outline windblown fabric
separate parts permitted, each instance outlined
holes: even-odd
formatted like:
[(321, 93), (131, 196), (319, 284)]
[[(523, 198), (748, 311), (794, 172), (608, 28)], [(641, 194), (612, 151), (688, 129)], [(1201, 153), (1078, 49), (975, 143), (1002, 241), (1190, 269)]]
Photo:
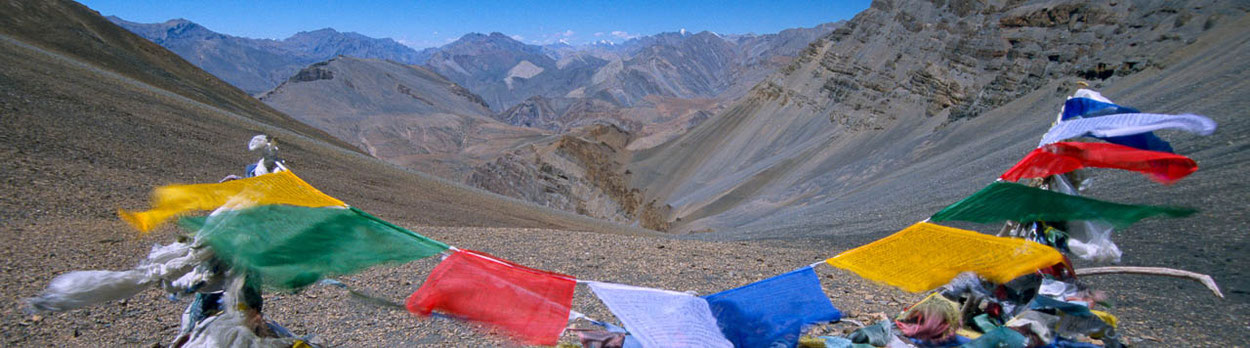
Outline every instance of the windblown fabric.
[(811, 267), (803, 268), (737, 288), (704, 297), (717, 321), (722, 332), (736, 347), (793, 347), (797, 345), (803, 325), (840, 320), (841, 315), (823, 291), (818, 277)]
[[(1082, 89), (1077, 91), (1076, 95), (1083, 95), (1087, 97), (1076, 97), (1070, 98), (1066, 101), (1060, 121), (1064, 121), (1076, 118), (1088, 118), (1115, 114), (1132, 113), (1140, 113), (1139, 110), (1114, 104), (1096, 92)], [(1173, 149), (1169, 143), (1159, 138), (1151, 132), (1141, 133), (1141, 134), (1113, 137), (1100, 137), (1106, 141), (1112, 143), (1145, 150), (1172, 153)]]
[(1142, 219), (1157, 215), (1182, 217), (1190, 215), (1197, 211), (1190, 208), (1164, 206), (1128, 205), (1102, 201), (1029, 187), (1025, 185), (1000, 181), (993, 183), (974, 194), (943, 209), (932, 216), (931, 221), (965, 221), (983, 223), (992, 223), (1007, 220), (1023, 222), (1038, 221), (1104, 220), (1120, 228), (1126, 227)]
[(1141, 113), (1138, 109), (1121, 106), (1116, 104), (1083, 97), (1074, 97), (1066, 100), (1064, 106), (1061, 121), (1064, 121), (1077, 118), (1087, 118), (1114, 114), (1135, 113)]
[(266, 205), (236, 210), (221, 210), (207, 217), (185, 217), (179, 221), (183, 227), (198, 232), (198, 237), (212, 248), (218, 258), (231, 265), (258, 275), (265, 285), (282, 289), (299, 289), (323, 278), (353, 273), (380, 264), (406, 262), (434, 255), (448, 249), (447, 245), (394, 225), (354, 208), (340, 208), (336, 207), (316, 208), (286, 205)]
[(1054, 125), (1043, 137), (1039, 146), (1057, 142), (1072, 138), (1087, 136), (1103, 138), (1110, 137), (1119, 137), (1145, 133), (1163, 129), (1176, 129), (1202, 135), (1209, 135), (1214, 132), (1216, 126), (1215, 122), (1205, 117), (1190, 114), (1176, 115), (1137, 113), (1127, 113), (1088, 118), (1082, 118), (1060, 122)]
[[(1066, 231), (1068, 235), (1067, 246), (1071, 254), (1083, 259), (1098, 262), (1110, 262), (1117, 263), (1121, 261), (1122, 252), (1112, 240), (1111, 236), (1114, 230), (1114, 225), (1101, 220), (1084, 220), (1082, 221), (1066, 221)], [(1079, 195), (1079, 191), (1063, 176), (1055, 176), (1051, 182), (1049, 190), (1069, 195)]]
[(922, 292), (942, 286), (962, 272), (974, 272), (984, 278), (997, 283), (1005, 283), (1015, 278), (1064, 261), (1063, 256), (1053, 248), (1023, 239), (991, 236), (971, 231), (921, 222), (892, 235), (863, 246), (842, 253), (826, 260), (832, 266), (849, 270), (867, 279), (895, 286), (910, 292)]
[(197, 267), (211, 257), (212, 253), (188, 243), (172, 243), (168, 245), (155, 245), (149, 253), (148, 257), (133, 269), (125, 271), (107, 271), (99, 270), (70, 272), (56, 276), (38, 297), (26, 299), (26, 303), (34, 310), (43, 311), (64, 311), (131, 297), (150, 286), (158, 284), (168, 292), (182, 294), (206, 281), (211, 272)]
[(220, 183), (161, 186), (152, 193), (152, 210), (137, 212), (119, 210), (120, 217), (142, 232), (148, 232), (173, 216), (199, 210), (214, 210), (228, 203), (258, 205), (280, 204), (309, 207), (347, 206), (344, 202), (324, 194), (288, 171), (274, 173)]
[(438, 265), (419, 289), (408, 298), (406, 305), (408, 310), (419, 315), (428, 316), (434, 311), (501, 329), (521, 342), (531, 345), (555, 345), (561, 332), (568, 322), (576, 280), (571, 276), (529, 268), (496, 258), (488, 254), (469, 250), (458, 250)]
[(679, 292), (617, 284), (594, 282), (587, 282), (594, 293), (624, 325), (635, 338), (645, 347), (734, 347), (718, 327), (717, 320), (713, 315), (706, 300), (702, 298)]
[(1024, 178), (1035, 178), (1066, 173), (1086, 167), (1092, 167), (1122, 169), (1143, 173), (1153, 180), (1165, 184), (1171, 184), (1197, 170), (1197, 164), (1191, 159), (1184, 156), (1163, 152), (1141, 150), (1126, 146), (1104, 143), (1059, 142), (1045, 145), (1034, 150), (1001, 176), (1001, 179), (1014, 182)]

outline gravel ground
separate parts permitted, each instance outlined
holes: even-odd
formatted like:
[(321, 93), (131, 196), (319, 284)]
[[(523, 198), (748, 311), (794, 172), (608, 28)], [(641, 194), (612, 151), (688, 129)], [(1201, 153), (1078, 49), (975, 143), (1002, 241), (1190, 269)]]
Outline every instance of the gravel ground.
[[(136, 264), (152, 243), (172, 241), (172, 228), (138, 239), (122, 223), (108, 219), (66, 220), (54, 219), (4, 227), (17, 233), (3, 234), (4, 244), (24, 246), (5, 250), (2, 264), (4, 302), (10, 304), (0, 315), (0, 331), (6, 345), (35, 346), (128, 346), (164, 343), (176, 334), (178, 319), (189, 300), (169, 301), (160, 290), (150, 289), (131, 299), (87, 309), (33, 316), (21, 312), (20, 299), (37, 294), (53, 276), (74, 269), (121, 269)], [(418, 227), (413, 230), (455, 246), (483, 251), (529, 266), (574, 275), (578, 278), (708, 294), (735, 287), (817, 262), (833, 254), (829, 251), (769, 247), (748, 243), (701, 242), (538, 229), (492, 228)], [(505, 344), (467, 324), (444, 319), (422, 319), (397, 308), (365, 302), (335, 287), (315, 287), (299, 293), (268, 293), (265, 314), (295, 332), (316, 334), (322, 342), (337, 346), (447, 346), (496, 346)], [(920, 296), (865, 282), (852, 275), (823, 265), (817, 267), (827, 294), (849, 316), (860, 313), (893, 312)], [(439, 259), (433, 257), (394, 267), (379, 267), (340, 280), (362, 292), (399, 303), (418, 288)], [(593, 318), (612, 320), (612, 316), (585, 286), (578, 286), (573, 307)], [(829, 332), (848, 325), (820, 329)]]
[[(173, 238), (169, 229), (138, 239), (120, 222), (107, 219), (62, 220), (56, 219), (3, 226), (17, 233), (4, 234), (4, 244), (24, 247), (6, 249), (0, 267), (5, 308), (0, 314), (0, 328), (5, 344), (21, 346), (127, 346), (163, 344), (175, 334), (180, 314), (188, 300), (171, 302), (158, 290), (148, 290), (129, 300), (86, 309), (33, 316), (21, 312), (20, 299), (37, 294), (54, 275), (70, 270), (95, 268), (120, 269), (135, 264), (153, 243), (165, 243)], [(708, 294), (743, 285), (819, 261), (845, 249), (834, 247), (789, 247), (756, 242), (707, 242), (537, 229), (434, 227), (412, 227), (415, 231), (456, 246), (483, 251), (532, 267), (574, 275), (578, 278)], [(298, 334), (315, 334), (321, 342), (336, 346), (494, 346), (509, 345), (469, 324), (442, 319), (422, 319), (397, 308), (365, 301), (335, 287), (314, 287), (299, 293), (267, 293), (265, 314)], [(1097, 288), (1109, 290), (1117, 307), (1111, 310), (1122, 319), (1121, 331), (1135, 346), (1172, 346), (1180, 342), (1201, 347), (1240, 346), (1247, 323), (1243, 307), (1219, 300), (1190, 282), (1133, 276), (1088, 279)], [(852, 274), (823, 265), (816, 267), (827, 295), (850, 319), (869, 323), (875, 312), (893, 315), (925, 294), (911, 294), (863, 280)], [(439, 259), (429, 258), (402, 265), (378, 267), (340, 280), (361, 292), (399, 303), (417, 289)], [(597, 319), (614, 320), (610, 314), (585, 286), (578, 286), (573, 308)], [(817, 328), (816, 333), (840, 333), (852, 327), (846, 323)], [(1183, 313), (1185, 307), (1201, 309)], [(562, 341), (574, 340), (567, 334)]]
[[(283, 154), (302, 177), (326, 192), (388, 220), (456, 246), (484, 251), (530, 266), (592, 279), (706, 294), (738, 286), (807, 265), (890, 233), (888, 228), (836, 231), (796, 229), (790, 239), (742, 241), (677, 240), (606, 224), (505, 199), (397, 169), (255, 121), (80, 62), (74, 62), (0, 36), (0, 193), (0, 346), (152, 346), (172, 339), (186, 302), (171, 302), (155, 289), (116, 303), (68, 312), (31, 315), (22, 312), (21, 299), (37, 295), (55, 275), (78, 269), (124, 269), (134, 266), (153, 244), (172, 241), (171, 228), (140, 238), (113, 215), (117, 207), (141, 208), (150, 189), (165, 183), (213, 181), (255, 159), (241, 145), (256, 132), (276, 132), (284, 142)], [(1221, 301), (1189, 281), (1131, 276), (1106, 276), (1087, 280), (1112, 294), (1124, 333), (1135, 346), (1243, 346), (1250, 324), (1246, 274), (1246, 178), (1244, 110), (1240, 84), (1214, 91), (1228, 112), (1209, 111), (1222, 117), (1221, 137), (1202, 144), (1179, 142), (1181, 153), (1196, 153), (1204, 169), (1183, 184), (1143, 196), (1133, 190), (1108, 191), (1099, 197), (1115, 201), (1181, 203), (1202, 208), (1205, 215), (1183, 220), (1152, 220), (1116, 237), (1126, 253), (1125, 264), (1175, 266), (1214, 274), (1230, 298)], [(299, 334), (314, 334), (334, 346), (505, 346), (459, 322), (416, 318), (399, 309), (362, 302), (335, 288), (316, 287), (296, 294), (268, 294), (266, 314)], [(834, 304), (854, 318), (866, 319), (876, 312), (895, 313), (924, 294), (909, 294), (861, 280), (852, 274), (819, 266), (824, 287)], [(343, 279), (349, 286), (400, 302), (418, 287), (437, 260), (428, 259), (393, 267), (380, 267)], [(596, 318), (612, 318), (587, 290), (579, 287), (574, 308)], [(1196, 102), (1143, 92), (1127, 104), (1167, 110), (1162, 101)], [(861, 223), (903, 226), (907, 223), (866, 216)], [(844, 325), (818, 329), (825, 333), (848, 327)], [(1190, 83), (1173, 80), (1141, 83)]]

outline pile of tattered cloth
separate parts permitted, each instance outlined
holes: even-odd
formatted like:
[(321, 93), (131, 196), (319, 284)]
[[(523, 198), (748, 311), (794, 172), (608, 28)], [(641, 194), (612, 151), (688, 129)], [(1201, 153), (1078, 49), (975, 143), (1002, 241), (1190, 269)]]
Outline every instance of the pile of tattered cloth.
[(1117, 317), (1095, 308), (1105, 303), (1106, 294), (1079, 286), (1070, 268), (1061, 264), (1041, 272), (1020, 277), (1004, 284), (995, 284), (984, 280), (972, 273), (963, 273), (949, 283), (903, 311), (892, 320), (882, 320), (854, 331), (844, 336), (821, 336), (819, 345), (809, 343), (804, 346), (846, 347), (1121, 347), (1116, 331)]

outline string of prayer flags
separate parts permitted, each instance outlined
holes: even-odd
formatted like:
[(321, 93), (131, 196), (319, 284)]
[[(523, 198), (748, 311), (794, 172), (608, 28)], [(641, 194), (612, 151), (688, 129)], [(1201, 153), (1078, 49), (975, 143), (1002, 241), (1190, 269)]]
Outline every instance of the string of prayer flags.
[(894, 234), (868, 244), (842, 253), (826, 260), (829, 265), (851, 271), (864, 278), (894, 286), (910, 292), (919, 292), (931, 290), (947, 283), (960, 273), (971, 271), (995, 283), (1005, 283), (1020, 276), (1063, 262), (1063, 256), (1051, 247), (1024, 239), (992, 236), (970, 231), (923, 222), (919, 222)]
[(555, 345), (568, 322), (576, 280), (571, 276), (529, 268), (481, 252), (461, 249), (456, 251), (436, 266), (421, 287), (407, 299), (406, 306), (409, 311), (424, 316), (429, 316), (434, 311), (499, 329), (523, 343), (531, 345)]
[(286, 205), (266, 205), (234, 210), (222, 209), (206, 217), (183, 217), (178, 224), (189, 230), (198, 231), (198, 237), (213, 249), (218, 258), (234, 267), (245, 269), (259, 276), (265, 285), (282, 289), (300, 289), (323, 278), (354, 273), (376, 265), (391, 263), (402, 263), (434, 255), (448, 249), (447, 245), (394, 225), (354, 208), (314, 208)]
[(813, 269), (809, 266), (803, 268), (737, 288), (704, 297), (717, 321), (722, 332), (736, 347), (771, 347), (780, 346), (793, 347), (797, 345), (803, 326), (814, 323), (836, 321), (841, 318), (841, 312), (837, 310), (823, 291), (818, 277)]
[(1141, 172), (1156, 181), (1165, 184), (1170, 184), (1192, 173), (1197, 170), (1197, 164), (1190, 158), (1172, 153), (1142, 150), (1122, 145), (1103, 143), (1060, 142), (1044, 145), (1034, 150), (1001, 176), (1001, 179), (1014, 182), (1024, 178), (1035, 178), (1066, 173), (1085, 167), (1114, 168)]
[(733, 343), (726, 339), (710, 309), (708, 301), (686, 293), (618, 284), (595, 282), (586, 282), (595, 294), (624, 325), (631, 335), (636, 338), (643, 347), (734, 347)]
[(1209, 135), (1213, 133), (1216, 127), (1215, 122), (1205, 117), (1190, 114), (1176, 115), (1137, 113), (1128, 113), (1070, 120), (1057, 123), (1043, 136), (1039, 146), (1079, 137), (1087, 136), (1103, 138), (1128, 136), (1150, 132), (1163, 129), (1176, 129), (1201, 135)]
[(992, 223), (1007, 220), (1022, 222), (1038, 221), (1104, 220), (1120, 228), (1126, 227), (1142, 219), (1157, 215), (1163, 215), (1173, 217), (1183, 217), (1196, 213), (1194, 209), (1181, 207), (1138, 205), (1129, 205), (1102, 201), (1035, 188), (1020, 184), (1000, 181), (991, 184), (976, 193), (945, 208), (933, 215), (930, 219), (935, 222), (946, 221), (965, 221), (981, 223)]
[(141, 232), (148, 232), (175, 216), (198, 210), (211, 211), (229, 203), (234, 204), (266, 205), (279, 204), (308, 207), (346, 207), (346, 203), (325, 194), (305, 182), (288, 170), (270, 174), (219, 183), (162, 186), (154, 190), (151, 199), (152, 209), (141, 212), (132, 212), (119, 209), (119, 216)]

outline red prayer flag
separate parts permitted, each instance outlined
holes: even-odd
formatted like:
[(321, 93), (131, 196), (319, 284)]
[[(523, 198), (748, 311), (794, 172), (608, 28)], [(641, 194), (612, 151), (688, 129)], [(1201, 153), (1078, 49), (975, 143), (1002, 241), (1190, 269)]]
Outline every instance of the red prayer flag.
[(1165, 184), (1170, 184), (1196, 171), (1198, 166), (1192, 159), (1172, 153), (1144, 150), (1116, 144), (1106, 143), (1059, 142), (1045, 145), (1034, 150), (999, 178), (1013, 182), (1025, 178), (1033, 178), (1066, 173), (1084, 167), (1114, 168), (1141, 172), (1156, 181)]
[(539, 345), (556, 345), (560, 334), (567, 324), (576, 282), (575, 278), (567, 275), (528, 268), (481, 252), (461, 249), (444, 260), (434, 269), (421, 287), (407, 299), (406, 306), (409, 311), (425, 317), (436, 311), (501, 329), (526, 344)]

